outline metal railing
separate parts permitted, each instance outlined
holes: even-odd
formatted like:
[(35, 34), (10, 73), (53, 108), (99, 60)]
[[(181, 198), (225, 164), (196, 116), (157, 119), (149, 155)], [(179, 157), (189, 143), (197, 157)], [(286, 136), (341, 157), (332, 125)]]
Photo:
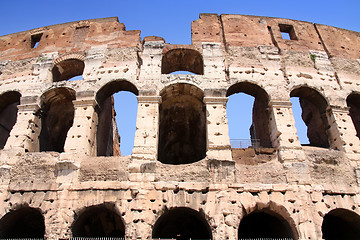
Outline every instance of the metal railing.
[(71, 237), (73, 238), (69, 238), (69, 240), (125, 240), (125, 238), (123, 237)]
[(1, 238), (1, 240), (44, 240), (44, 238)]
[(240, 238), (237, 240), (295, 240), (292, 238)]
[(260, 140), (258, 139), (230, 139), (230, 143), (232, 148), (250, 148), (248, 147), (257, 148), (261, 148), (260, 144)]

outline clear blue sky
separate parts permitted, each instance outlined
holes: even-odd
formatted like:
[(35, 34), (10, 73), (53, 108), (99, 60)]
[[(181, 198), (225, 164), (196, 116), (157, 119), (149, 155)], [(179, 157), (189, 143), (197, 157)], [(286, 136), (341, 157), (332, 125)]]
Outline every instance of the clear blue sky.
[[(124, 23), (127, 30), (141, 30), (141, 37), (153, 35), (164, 37), (167, 43), (178, 44), (191, 44), (191, 21), (198, 19), (199, 13), (238, 14), (278, 17), (307, 21), (334, 26), (360, 32), (360, 0), (326, 1), (320, 0), (284, 1), (276, 0), (258, 1), (226, 0), (218, 1), (210, 0), (202, 1), (196, 0), (170, 1), (138, 1), (105, 0), (101, 1), (63, 0), (59, 1), (29, 0), (20, 0), (14, 1), (2, 0), (0, 19), (0, 36), (12, 33), (60, 23), (96, 18), (100, 18), (117, 16), (120, 22)], [(132, 140), (126, 140), (126, 133), (121, 133), (124, 145), (121, 150), (125, 154), (129, 154), (131, 148)], [(242, 133), (237, 136), (231, 136), (231, 138), (243, 138)], [(125, 129), (135, 129), (130, 127), (124, 122)], [(121, 103), (117, 102), (115, 107), (120, 108)], [(136, 105), (136, 99), (132, 98), (132, 103)], [(117, 109), (118, 115), (124, 115)], [(130, 146), (126, 146), (125, 142), (130, 142)], [(127, 101), (124, 108), (129, 105)]]

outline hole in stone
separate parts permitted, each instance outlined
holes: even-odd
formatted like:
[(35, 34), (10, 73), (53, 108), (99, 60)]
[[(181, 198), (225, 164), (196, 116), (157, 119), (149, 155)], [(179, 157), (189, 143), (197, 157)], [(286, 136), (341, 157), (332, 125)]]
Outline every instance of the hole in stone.
[(43, 34), (44, 33), (41, 33), (37, 34), (31, 35), (31, 48), (37, 48), (40, 42), (41, 38)]
[(297, 37), (295, 33), (294, 28), (292, 25), (284, 24), (279, 24), (279, 28), (281, 33), (282, 38), (288, 40), (297, 40)]

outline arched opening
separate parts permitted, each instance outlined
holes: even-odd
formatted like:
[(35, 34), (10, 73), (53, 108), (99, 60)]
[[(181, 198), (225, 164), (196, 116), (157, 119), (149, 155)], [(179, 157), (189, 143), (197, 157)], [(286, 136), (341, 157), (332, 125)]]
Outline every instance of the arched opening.
[(265, 239), (280, 238), (278, 239), (286, 238), (295, 239), (294, 234), (288, 222), (280, 215), (274, 212), (270, 211), (256, 211), (246, 216), (241, 220), (238, 231), (238, 239), (248, 239), (267, 238)]
[(298, 97), (302, 111), (301, 115), (303, 120), (307, 127), (307, 136), (309, 141), (309, 145), (312, 146), (322, 147), (329, 148), (329, 142), (327, 133), (326, 129), (328, 129), (328, 123), (326, 114), (326, 110), (328, 105), (326, 100), (315, 90), (311, 88), (307, 87), (300, 87), (295, 89), (290, 93), (290, 97)]
[(349, 210), (343, 209), (334, 209), (324, 216), (322, 227), (322, 234), (323, 234), (322, 238), (326, 240), (345, 239), (352, 240), (360, 239), (360, 216), (354, 212)]
[(347, 97), (346, 101), (349, 108), (350, 118), (351, 116), (355, 129), (356, 129), (357, 137), (360, 138), (360, 94), (352, 93)]
[(192, 239), (212, 239), (211, 229), (207, 222), (203, 213), (194, 210), (189, 208), (182, 207), (178, 207), (167, 211), (157, 220), (153, 228), (153, 232), (152, 237), (155, 239), (159, 238), (166, 239), (175, 239), (179, 240)]
[(159, 107), (160, 116), (159, 117), (159, 133), (158, 156), (159, 161), (166, 164), (183, 164), (192, 163), (203, 159), (206, 155), (206, 112), (203, 100), (204, 96), (202, 90), (193, 85), (180, 83), (171, 85), (162, 90), (160, 94), (162, 101)]
[(69, 130), (73, 124), (74, 114), (74, 106), (72, 101), (75, 100), (75, 91), (71, 89), (67, 88), (55, 88), (43, 94), (41, 98), (42, 105), (41, 109), (39, 113), (41, 120), (41, 130), (39, 138), (40, 144), (40, 151), (54, 151), (59, 153), (64, 152), (64, 146), (67, 135)]
[[(232, 120), (229, 120), (229, 132), (230, 136), (241, 136), (236, 134), (240, 133), (239, 127), (244, 132), (248, 131), (249, 135), (250, 135), (249, 144), (245, 144), (246, 147), (250, 146), (257, 147), (272, 147), (272, 143), (270, 139), (269, 122), (269, 118), (268, 103), (269, 101), (267, 93), (263, 89), (256, 85), (248, 82), (241, 82), (231, 86), (227, 91), (226, 97), (227, 95), (229, 98), (227, 109), (229, 108), (230, 111), (227, 110), (228, 119), (231, 119), (233, 112), (241, 113), (241, 118), (245, 118), (252, 115), (252, 119), (250, 122), (250, 127), (247, 123), (239, 125), (239, 122), (233, 124)], [(244, 113), (244, 109), (238, 106), (247, 105), (247, 109), (252, 105), (252, 112)], [(237, 141), (232, 141), (232, 143), (237, 145)], [(245, 94), (249, 95), (253, 97), (245, 96)], [(240, 95), (237, 93), (242, 93)]]
[[(128, 148), (124, 150), (123, 155), (131, 154), (136, 128), (136, 120), (137, 102), (136, 95), (138, 95), (138, 90), (133, 84), (125, 80), (117, 80), (108, 83), (99, 90), (96, 97), (99, 105), (98, 112), (98, 122), (96, 138), (97, 138), (97, 156), (121, 156), (120, 145), (124, 145)], [(131, 112), (131, 116), (125, 116), (126, 120), (130, 118), (131, 123), (128, 122), (123, 124), (124, 117), (124, 116)], [(122, 101), (117, 105), (116, 101)], [(119, 136), (118, 127), (121, 131)]]
[(180, 71), (187, 71), (191, 72), (195, 74), (204, 75), (204, 67), (202, 55), (197, 51), (192, 49), (178, 48), (167, 51), (164, 55), (163, 53), (162, 61), (161, 74), (169, 74), (173, 72)]
[(85, 67), (85, 65), (83, 61), (78, 59), (67, 59), (58, 63), (53, 67), (52, 72), (53, 78), (53, 82), (63, 81), (70, 80), (77, 80), (82, 79), (82, 75)]
[(104, 204), (102, 205), (92, 206), (86, 208), (78, 214), (75, 215), (75, 220), (72, 226), (72, 233), (73, 237), (116, 237), (123, 238), (125, 235), (125, 226), (119, 214), (116, 213), (114, 206), (109, 206)]
[(17, 107), (20, 103), (20, 99), (21, 95), (19, 92), (14, 91), (10, 91), (0, 95), (0, 149), (3, 149), (9, 136), (12, 129), (16, 122), (17, 118)]
[(300, 103), (299, 97), (291, 97), (290, 100), (292, 104), (292, 110), (295, 122), (295, 126), (297, 130), (297, 134), (299, 138), (301, 145), (305, 145), (303, 146), (309, 145), (309, 140), (307, 134), (307, 127), (302, 117), (302, 111)]
[(185, 75), (197, 75), (189, 71), (174, 71), (176, 72), (172, 72), (169, 74), (174, 75), (178, 74)]
[(5, 216), (1, 218), (0, 223), (0, 239), (6, 239), (35, 238), (44, 238), (45, 229), (44, 218), (40, 210), (33, 208), (28, 207), (24, 207), (17, 210), (12, 211), (8, 212)]

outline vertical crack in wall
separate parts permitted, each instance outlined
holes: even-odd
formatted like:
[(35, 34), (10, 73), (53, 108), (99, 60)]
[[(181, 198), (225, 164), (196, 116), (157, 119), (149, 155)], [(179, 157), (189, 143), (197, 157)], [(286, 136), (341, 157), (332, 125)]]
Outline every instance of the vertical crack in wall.
[(226, 41), (225, 35), (224, 26), (222, 18), (222, 15), (218, 16), (218, 17), (220, 24), (220, 29), (222, 37), (222, 43), (224, 47), (225, 50), (224, 55), (225, 74), (226, 81), (230, 81), (229, 64), (227, 59), (229, 59), (228, 48)]
[(282, 57), (282, 52), (274, 36), (273, 31), (271, 27), (272, 26), (267, 26), (269, 32), (271, 37), (271, 39), (273, 43), (277, 48), (279, 52), (280, 60), (280, 66), (279, 70), (283, 73), (284, 77), (285, 81), (286, 79), (287, 84), (290, 84), (289, 78), (287, 74), (285, 65), (284, 61)]
[(334, 75), (341, 90), (343, 89), (343, 87), (340, 80), (338, 75), (334, 67), (334, 65), (332, 61), (332, 57), (329, 50), (328, 49), (321, 35), (316, 23), (313, 24), (313, 25), (315, 29), (315, 30), (317, 33), (322, 44), (325, 51), (328, 56), (328, 59), (332, 66), (333, 66), (334, 70)]

